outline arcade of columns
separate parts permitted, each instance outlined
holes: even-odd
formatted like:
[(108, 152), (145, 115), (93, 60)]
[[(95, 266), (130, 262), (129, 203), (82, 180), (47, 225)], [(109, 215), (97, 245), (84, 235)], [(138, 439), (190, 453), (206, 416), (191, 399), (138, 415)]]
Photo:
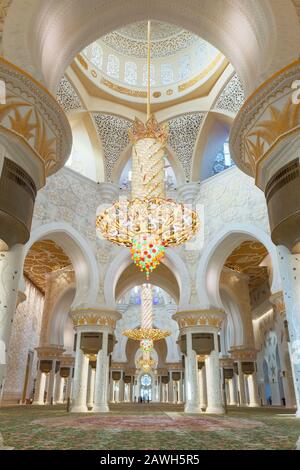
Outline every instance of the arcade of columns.
[[(243, 171), (255, 178), (256, 185), (265, 192), (273, 243), (277, 246), (283, 291), (272, 294), (271, 300), (287, 322), (289, 337), (289, 348), (297, 406), (297, 416), (300, 417), (300, 276), (300, 194), (298, 189), (300, 176), (298, 150), (300, 122), (299, 104), (292, 103), (292, 83), (300, 77), (300, 61), (296, 61), (267, 80), (247, 99), (234, 121), (230, 141), (232, 157)], [(18, 299), (19, 283), (22, 272), (24, 246), (29, 238), (36, 192), (45, 185), (47, 176), (59, 170), (69, 156), (71, 145), (71, 132), (67, 119), (55, 99), (29, 75), (0, 58), (0, 79), (6, 83), (7, 105), (1, 108), (0, 162), (0, 389), (2, 394), (6, 373), (7, 355), (12, 322)], [(178, 311), (173, 318), (178, 322), (180, 333), (179, 342), (183, 359), (182, 369), (171, 365), (168, 371), (156, 371), (153, 396), (156, 401), (184, 402), (186, 412), (223, 413), (225, 403), (255, 406), (259, 405), (256, 371), (256, 351), (252, 342), (232, 349), (228, 357), (219, 357), (218, 335), (224, 319), (224, 312), (212, 306), (191, 305), (184, 311)], [(114, 329), (120, 313), (103, 306), (84, 305), (71, 312), (76, 334), (76, 358), (65, 356), (64, 351), (43, 343), (37, 349), (39, 360), (34, 402), (38, 404), (43, 403), (45, 390), (48, 403), (59, 403), (70, 398), (72, 412), (91, 410), (95, 412), (108, 412), (108, 401), (134, 401), (139, 385), (136, 375), (119, 364), (108, 364), (114, 344)]]

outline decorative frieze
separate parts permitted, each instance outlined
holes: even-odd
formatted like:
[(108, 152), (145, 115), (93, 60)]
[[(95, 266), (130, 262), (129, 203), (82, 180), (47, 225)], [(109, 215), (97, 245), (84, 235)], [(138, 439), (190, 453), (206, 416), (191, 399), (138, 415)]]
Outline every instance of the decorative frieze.
[(258, 350), (257, 350), (253, 348), (246, 348), (243, 346), (239, 347), (232, 347), (229, 352), (231, 356), (235, 361), (239, 360), (240, 361), (255, 361)]
[(122, 317), (117, 311), (106, 309), (88, 308), (86, 309), (76, 309), (70, 312), (73, 323), (75, 327), (82, 326), (97, 326), (108, 327), (112, 329), (116, 328), (116, 322)]
[(199, 310), (188, 310), (182, 311), (175, 313), (172, 317), (178, 324), (180, 329), (191, 327), (206, 327), (221, 328), (222, 323), (225, 317), (225, 312), (221, 309), (203, 309)]
[(49, 358), (54, 359), (58, 359), (62, 356), (65, 351), (65, 350), (62, 346), (56, 345), (47, 345), (43, 346), (37, 347), (35, 349), (37, 352), (39, 360), (40, 359)]

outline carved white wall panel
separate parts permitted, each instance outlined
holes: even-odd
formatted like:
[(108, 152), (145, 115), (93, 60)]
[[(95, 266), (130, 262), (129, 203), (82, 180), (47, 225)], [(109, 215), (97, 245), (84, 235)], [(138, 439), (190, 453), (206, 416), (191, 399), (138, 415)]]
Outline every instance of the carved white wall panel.
[(18, 305), (13, 321), (13, 325), (8, 357), (8, 372), (5, 383), (4, 392), (4, 399), (16, 400), (21, 399), (23, 391), (28, 352), (33, 350), (34, 354), (34, 358), (28, 383), (28, 390), (32, 391), (33, 381), (36, 375), (37, 360), (37, 356), (33, 349), (39, 345), (42, 317), (44, 301), (44, 297), (40, 291), (32, 284), (29, 281), (25, 280), (26, 289), (25, 290), (26, 300)]

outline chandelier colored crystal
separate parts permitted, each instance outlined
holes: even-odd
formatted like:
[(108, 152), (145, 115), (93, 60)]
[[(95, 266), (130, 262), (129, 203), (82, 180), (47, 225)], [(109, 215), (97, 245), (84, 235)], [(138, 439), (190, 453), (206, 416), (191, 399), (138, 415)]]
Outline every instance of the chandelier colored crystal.
[(197, 214), (182, 204), (165, 197), (164, 172), (164, 158), (166, 151), (166, 145), (168, 137), (168, 124), (160, 124), (150, 112), (150, 52), (151, 48), (150, 37), (150, 22), (148, 22), (148, 80), (147, 103), (147, 119), (145, 124), (136, 118), (129, 132), (129, 136), (132, 143), (132, 181), (131, 200), (120, 200), (116, 202), (102, 213), (97, 216), (96, 223), (96, 230), (98, 235), (116, 244), (130, 248), (133, 261), (140, 271), (145, 272), (148, 280), (151, 272), (157, 268), (165, 255), (165, 248), (172, 246), (177, 246), (190, 240), (197, 232), (199, 225)]
[(133, 243), (131, 249), (131, 255), (132, 259), (137, 267), (142, 271), (146, 272), (146, 278), (149, 279), (149, 274), (157, 267), (164, 255), (165, 250), (163, 243), (159, 238), (151, 236), (144, 234), (145, 235), (140, 235), (135, 239), (133, 239)]
[(149, 339), (142, 339), (140, 342), (140, 346), (142, 350), (142, 351), (146, 352), (150, 352), (153, 348), (153, 340)]
[(151, 358), (146, 358), (142, 357), (137, 361), (139, 368), (141, 368), (145, 371), (149, 371), (150, 370), (156, 365), (156, 361), (150, 357)]

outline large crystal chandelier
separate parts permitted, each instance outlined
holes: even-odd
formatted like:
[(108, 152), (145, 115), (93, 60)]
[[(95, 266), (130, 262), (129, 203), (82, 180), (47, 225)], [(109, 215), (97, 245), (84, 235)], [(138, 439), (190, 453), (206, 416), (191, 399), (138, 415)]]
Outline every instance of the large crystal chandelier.
[(171, 246), (177, 246), (187, 241), (194, 236), (198, 228), (198, 218), (196, 213), (185, 206), (170, 199), (166, 199), (164, 180), (164, 162), (165, 148), (168, 136), (168, 129), (166, 124), (159, 124), (150, 111), (150, 54), (151, 50), (150, 31), (150, 20), (148, 26), (148, 79), (147, 102), (147, 120), (145, 124), (136, 118), (132, 128), (128, 134), (133, 145), (132, 154), (132, 181), (131, 200), (121, 200), (116, 202), (97, 217), (96, 222), (97, 233), (113, 243), (130, 248), (132, 260), (141, 271), (146, 273), (146, 278), (159, 265), (165, 253), (165, 248)]
[(151, 285), (143, 283), (141, 297), (141, 328), (131, 329), (123, 331), (122, 334), (129, 338), (140, 342), (140, 347), (142, 351), (142, 356), (138, 361), (138, 366), (146, 372), (152, 369), (156, 363), (151, 356), (154, 341), (160, 340), (165, 338), (171, 334), (170, 331), (153, 328), (153, 297)]

